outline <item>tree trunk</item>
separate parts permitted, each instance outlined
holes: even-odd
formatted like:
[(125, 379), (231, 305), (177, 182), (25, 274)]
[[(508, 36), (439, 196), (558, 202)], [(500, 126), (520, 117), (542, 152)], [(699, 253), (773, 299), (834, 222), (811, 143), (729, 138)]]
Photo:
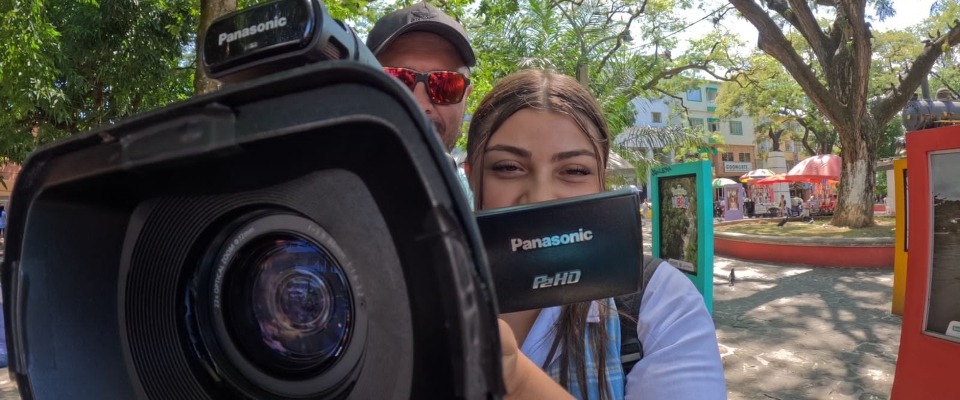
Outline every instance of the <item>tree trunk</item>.
[(218, 90), (220, 86), (219, 81), (207, 77), (204, 72), (202, 61), (202, 45), (206, 30), (216, 18), (223, 15), (237, 10), (237, 0), (200, 0), (200, 19), (195, 49), (196, 49), (196, 69), (194, 79), (194, 93), (198, 95)]
[(785, 130), (781, 130), (775, 131), (771, 126), (768, 130), (768, 136), (772, 141), (772, 151), (781, 151), (780, 146), (780, 139)]
[(830, 223), (836, 226), (855, 228), (874, 226), (873, 209), (875, 181), (875, 167), (874, 162), (876, 150), (876, 122), (871, 118), (866, 118), (859, 126), (861, 132), (842, 132), (846, 127), (837, 127), (843, 150), (841, 155), (843, 168), (834, 215)]

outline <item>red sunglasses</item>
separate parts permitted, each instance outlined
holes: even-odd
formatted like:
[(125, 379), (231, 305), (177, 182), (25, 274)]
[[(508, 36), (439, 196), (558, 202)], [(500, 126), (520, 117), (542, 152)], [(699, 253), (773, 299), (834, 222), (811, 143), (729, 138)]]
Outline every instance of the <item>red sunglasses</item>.
[(424, 82), (428, 96), (433, 104), (440, 105), (447, 105), (460, 103), (463, 99), (467, 86), (469, 86), (469, 79), (462, 73), (451, 71), (434, 71), (421, 73), (410, 69), (402, 68), (385, 67), (384, 71), (390, 75), (398, 79), (412, 91), (413, 91), (419, 82)]

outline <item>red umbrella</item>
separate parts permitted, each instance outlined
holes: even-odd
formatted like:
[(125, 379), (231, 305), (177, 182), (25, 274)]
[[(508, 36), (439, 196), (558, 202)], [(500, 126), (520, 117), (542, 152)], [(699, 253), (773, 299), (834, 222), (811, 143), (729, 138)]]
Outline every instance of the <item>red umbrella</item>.
[(810, 157), (801, 161), (788, 171), (786, 175), (794, 180), (820, 181), (824, 179), (839, 181), (842, 169), (842, 162), (839, 156), (831, 154)]

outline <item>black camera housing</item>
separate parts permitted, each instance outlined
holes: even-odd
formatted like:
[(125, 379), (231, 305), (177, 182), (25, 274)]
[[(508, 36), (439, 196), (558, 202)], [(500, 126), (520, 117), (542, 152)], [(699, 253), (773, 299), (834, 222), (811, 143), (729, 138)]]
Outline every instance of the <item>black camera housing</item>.
[[(374, 66), (348, 61), (328, 61), (227, 87), (223, 90), (71, 138), (33, 153), (25, 164), (12, 197), (2, 279), (10, 367), (25, 398), (337, 398), (348, 393), (351, 398), (490, 398), (502, 391), (495, 301), (478, 231), (445, 152), (405, 88)], [(195, 289), (216, 278), (202, 260), (221, 235), (229, 235), (229, 225), (255, 211), (293, 215), (313, 221), (338, 242), (356, 304), (357, 333), (363, 330), (363, 341), (342, 354), (353, 357), (334, 383), (272, 376), (272, 382), (257, 381), (229, 361), (230, 350), (210, 343), (204, 319), (213, 309)]]

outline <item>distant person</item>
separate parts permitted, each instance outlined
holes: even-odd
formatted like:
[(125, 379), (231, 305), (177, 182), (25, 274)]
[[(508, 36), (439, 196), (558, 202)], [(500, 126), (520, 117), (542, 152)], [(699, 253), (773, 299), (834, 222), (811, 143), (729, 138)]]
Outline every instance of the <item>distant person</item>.
[(789, 212), (788, 208), (787, 207), (787, 203), (785, 197), (785, 195), (781, 195), (780, 201), (779, 202), (778, 207), (783, 216), (788, 216)]
[(5, 241), (6, 227), (7, 221), (7, 213), (5, 210), (5, 206), (0, 205), (0, 242)]
[[(810, 208), (811, 206), (809, 202), (802, 201), (801, 204), (800, 208), (801, 206), (800, 216), (806, 218), (808, 218), (808, 223), (813, 223), (814, 221), (813, 216), (812, 218)], [(811, 200), (813, 199), (811, 195)]]

